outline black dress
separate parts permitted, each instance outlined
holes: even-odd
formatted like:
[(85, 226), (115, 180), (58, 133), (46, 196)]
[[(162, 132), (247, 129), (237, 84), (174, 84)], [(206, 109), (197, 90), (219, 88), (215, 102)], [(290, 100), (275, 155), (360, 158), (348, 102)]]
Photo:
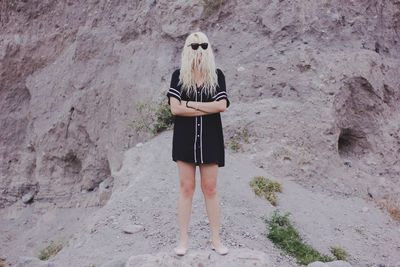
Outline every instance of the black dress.
[[(174, 118), (174, 125), (172, 145), (172, 157), (173, 161), (181, 160), (187, 162), (195, 163), (196, 165), (210, 163), (217, 163), (219, 167), (225, 166), (224, 143), (220, 113), (214, 113), (201, 116), (197, 116), (189, 117), (176, 115)], [(173, 71), (169, 90), (167, 94), (169, 105), (170, 103), (170, 97), (174, 97), (181, 101), (191, 100), (189, 101), (207, 102), (218, 101), (222, 99), (226, 99), (228, 108), (230, 103), (227, 96), (225, 85), (225, 78), (223, 72), (219, 69), (216, 70), (218, 78), (218, 84), (216, 92), (213, 96), (207, 96), (203, 91), (203, 86), (197, 87), (197, 95), (189, 97), (185, 92), (181, 92), (181, 86), (179, 82), (180, 69)]]

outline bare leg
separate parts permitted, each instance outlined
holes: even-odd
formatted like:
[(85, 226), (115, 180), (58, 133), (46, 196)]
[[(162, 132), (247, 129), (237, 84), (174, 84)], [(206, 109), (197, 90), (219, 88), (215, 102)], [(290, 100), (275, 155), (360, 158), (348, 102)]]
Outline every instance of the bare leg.
[(177, 161), (178, 168), (180, 180), (180, 192), (178, 202), (178, 222), (180, 234), (180, 240), (177, 248), (186, 248), (188, 245), (188, 226), (189, 224), (192, 205), (192, 200), (195, 188), (195, 167), (196, 167), (194, 163), (189, 163), (181, 161)]
[(222, 248), (224, 247), (220, 240), (219, 229), (220, 231), (220, 206), (216, 188), (217, 184), (217, 180), (218, 166), (217, 164), (200, 164), (201, 183), (202, 191), (204, 195), (206, 206), (206, 210), (208, 215), (212, 237), (212, 242), (215, 248)]

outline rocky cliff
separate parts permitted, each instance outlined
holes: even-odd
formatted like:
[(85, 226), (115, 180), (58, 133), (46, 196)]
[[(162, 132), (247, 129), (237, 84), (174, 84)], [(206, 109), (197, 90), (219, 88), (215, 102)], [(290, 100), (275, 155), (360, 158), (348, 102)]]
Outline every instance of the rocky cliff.
[[(400, 2), (396, 0), (374, 1), (249, 1), (245, 3), (238, 1), (61, 1), (13, 1), (3, 0), (0, 5), (1, 28), (0, 32), (1, 156), (1, 206), (10, 205), (32, 190), (36, 200), (63, 203), (85, 202), (88, 196), (105, 180), (112, 184), (111, 169), (120, 169), (122, 152), (146, 137), (140, 136), (127, 124), (135, 114), (138, 101), (148, 101), (167, 89), (172, 69), (179, 67), (181, 47), (189, 31), (200, 29), (208, 35), (215, 51), (217, 63), (226, 74), (229, 93), (232, 102), (245, 102), (250, 104), (257, 99), (276, 99), (289, 106), (287, 112), (277, 112), (276, 117), (266, 120), (261, 116), (250, 116), (237, 124), (226, 122), (228, 129), (246, 125), (252, 135), (258, 138), (256, 161), (268, 168), (281, 171), (286, 175), (318, 183), (327, 168), (345, 168), (343, 161), (351, 161), (351, 171), (355, 170), (359, 173), (346, 179), (383, 179), (388, 188), (377, 191), (391, 192), (399, 179), (399, 108)], [(97, 196), (88, 205), (101, 204)], [(270, 113), (267, 106), (261, 113)]]
[(53, 203), (60, 207), (104, 205), (112, 193), (116, 182), (111, 174), (121, 168), (123, 152), (140, 142), (150, 138), (148, 134), (137, 134), (128, 124), (137, 114), (136, 105), (163, 95), (168, 88), (172, 71), (179, 66), (181, 49), (187, 34), (197, 29), (207, 33), (215, 53), (217, 66), (225, 72), (228, 93), (233, 107), (241, 103), (242, 109), (227, 110), (229, 120), (223, 120), (226, 141), (232, 140), (237, 132), (246, 129), (250, 142), (242, 144), (242, 152), (250, 154), (254, 163), (274, 175), (296, 181), (306, 188), (378, 200), (390, 197), (400, 199), (400, 0), (306, 1), (275, 0), (257, 1), (158, 1), (154, 0), (140, 1), (105, 0), (75, 1), (30, 0), (22, 1), (1, 0), (0, 5), (0, 154), (0, 208), (10, 206), (25, 196), (38, 202)]

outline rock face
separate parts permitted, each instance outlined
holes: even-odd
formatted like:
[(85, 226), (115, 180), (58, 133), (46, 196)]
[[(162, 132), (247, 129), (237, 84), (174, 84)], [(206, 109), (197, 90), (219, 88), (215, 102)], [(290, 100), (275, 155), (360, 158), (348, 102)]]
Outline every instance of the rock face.
[[(251, 104), (256, 100), (274, 100), (272, 104), (278, 111), (272, 122), (262, 115), (270, 109), (260, 110), (261, 116), (245, 116), (225, 123), (228, 137), (233, 135), (237, 127), (246, 127), (254, 139), (254, 161), (278, 175), (295, 178), (307, 185), (318, 185), (322, 177), (340, 183), (346, 194), (366, 195), (367, 191), (375, 198), (393, 195), (399, 197), (400, 153), (400, 63), (400, 0), (343, 1), (289, 1), (269, 0), (262, 4), (258, 1), (223, 1), (219, 4), (196, 1), (112, 1), (108, 0), (76, 1), (5, 1), (0, 2), (0, 142), (1, 208), (9, 205), (34, 191), (33, 201), (53, 202), (60, 206), (94, 206), (104, 204), (111, 193), (113, 182), (111, 171), (121, 168), (122, 152), (149, 136), (137, 134), (128, 124), (135, 115), (138, 102), (151, 100), (167, 91), (172, 71), (179, 67), (181, 48), (188, 33), (199, 29), (207, 34), (213, 47), (218, 65), (226, 75), (229, 96), (233, 104), (239, 102)], [(357, 189), (346, 187), (347, 179), (358, 179)], [(338, 168), (345, 170), (346, 176), (334, 174)], [(378, 189), (375, 185), (377, 177), (384, 178)], [(100, 190), (99, 185), (103, 182), (109, 185)], [(252, 153), (251, 146), (244, 147)]]

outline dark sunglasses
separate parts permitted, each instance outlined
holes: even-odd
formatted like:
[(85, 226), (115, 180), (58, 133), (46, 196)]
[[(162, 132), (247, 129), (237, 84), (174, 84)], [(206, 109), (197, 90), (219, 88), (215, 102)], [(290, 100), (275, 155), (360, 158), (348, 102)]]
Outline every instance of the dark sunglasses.
[(200, 45), (204, 51), (205, 50), (208, 48), (208, 43), (200, 43), (202, 44), (197, 43), (193, 43), (187, 46), (191, 46), (193, 50), (197, 50)]

